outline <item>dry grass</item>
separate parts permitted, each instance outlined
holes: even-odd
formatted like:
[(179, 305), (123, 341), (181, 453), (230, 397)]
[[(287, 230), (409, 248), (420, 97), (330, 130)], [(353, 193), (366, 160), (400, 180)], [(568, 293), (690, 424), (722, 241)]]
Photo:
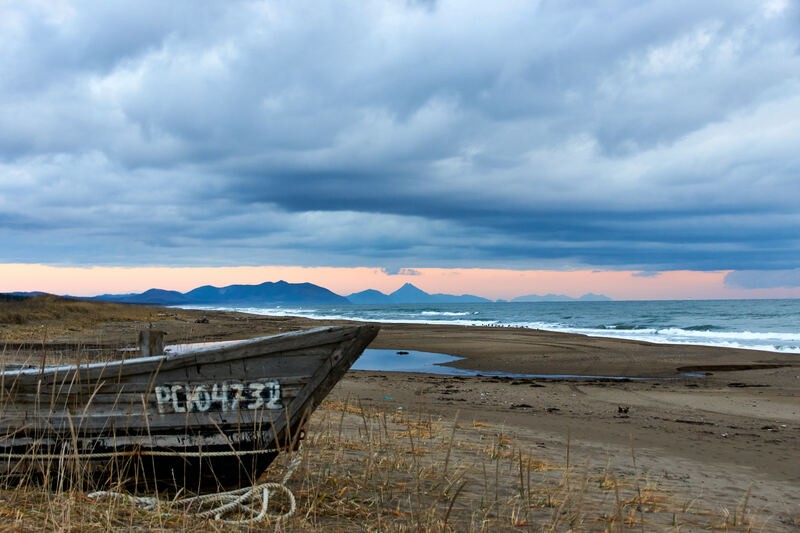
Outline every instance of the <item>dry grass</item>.
[(0, 348), (21, 344), (47, 346), (68, 344), (117, 347), (135, 344), (140, 330), (151, 327), (166, 332), (167, 343), (180, 343), (250, 338), (323, 325), (332, 322), (290, 317), (271, 317), (224, 311), (196, 310), (140, 305), (87, 301), (44, 295), (23, 299), (6, 298), (0, 293)]
[(47, 342), (89, 328), (93, 328), (108, 322), (129, 322), (146, 323), (155, 319), (165, 312), (164, 308), (86, 301), (49, 295), (41, 295), (19, 300), (0, 301), (0, 337), (6, 342)]
[(94, 325), (106, 321), (145, 320), (159, 308), (79, 300), (50, 295), (41, 295), (19, 300), (5, 301), (0, 308), (0, 323), (20, 325), (34, 323), (38, 325), (43, 324), (68, 322), (72, 324)]
[[(673, 492), (664, 480), (652, 479), (632, 468), (619, 471), (571, 454), (571, 466), (540, 456), (537, 449), (527, 449), (501, 427), (467, 421), (435, 419), (424, 413), (364, 409), (355, 402), (325, 403), (312, 418), (297, 468), (288, 482), (299, 502), (296, 515), (283, 524), (263, 524), (233, 527), (213, 520), (197, 519), (196, 514), (165, 502), (156, 510), (144, 511), (123, 500), (90, 500), (83, 491), (57, 492), (31, 485), (0, 491), (0, 531), (100, 531), (140, 529), (154, 531), (217, 531), (271, 529), (285, 531), (536, 531), (774, 531), (773, 524), (748, 506), (747, 494), (726, 508)], [(282, 478), (290, 457), (284, 455), (263, 476), (273, 480)], [(286, 502), (278, 498), (271, 505), (275, 511), (286, 510)]]

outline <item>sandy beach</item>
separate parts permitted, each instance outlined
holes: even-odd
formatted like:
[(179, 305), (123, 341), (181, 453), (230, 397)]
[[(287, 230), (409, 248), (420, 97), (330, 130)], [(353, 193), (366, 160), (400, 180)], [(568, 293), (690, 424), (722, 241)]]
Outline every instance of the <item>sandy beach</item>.
[[(798, 531), (800, 521), (800, 355), (717, 348), (650, 344), (524, 329), (385, 324), (371, 348), (436, 352), (464, 357), (455, 366), (473, 370), (531, 374), (607, 376), (578, 379), (513, 378), (490, 376), (473, 377), (362, 371), (350, 371), (328, 398), (336, 405), (358, 405), (360, 409), (386, 413), (409, 413), (437, 421), (441, 428), (458, 427), (486, 428), (511, 440), (514, 448), (548, 463), (574, 465), (589, 480), (601, 475), (650, 482), (687, 513), (710, 517), (707, 524), (721, 524), (734, 531)], [(315, 326), (323, 322), (287, 317), (260, 317), (233, 313), (169, 310), (149, 315), (154, 327), (167, 331), (169, 342), (191, 342), (249, 337)], [(113, 320), (72, 329), (50, 326), (52, 343), (76, 341), (122, 345), (133, 342), (142, 322)], [(693, 531), (695, 521), (679, 519), (650, 519), (651, 530)], [(603, 530), (602, 524), (587, 521), (575, 530)], [(4, 337), (11, 338), (10, 329), (3, 329)], [(527, 520), (528, 530), (536, 530)]]
[(466, 357), (455, 366), (477, 370), (538, 374), (577, 374), (650, 379), (635, 380), (587, 379), (517, 379), (490, 377), (472, 378), (352, 372), (336, 391), (339, 396), (352, 395), (365, 402), (386, 403), (385, 396), (393, 398), (391, 403), (452, 418), (458, 410), (459, 417), (497, 424), (552, 461), (563, 456), (567, 440), (580, 460), (632, 469), (632, 453), (636, 456), (637, 467), (677, 493), (700, 496), (717, 506), (736, 507), (749, 493), (749, 502), (772, 520), (765, 522), (765, 531), (800, 528), (800, 362), (795, 355), (689, 346), (660, 345), (527, 330), (433, 326), (386, 325), (372, 347), (433, 351)]

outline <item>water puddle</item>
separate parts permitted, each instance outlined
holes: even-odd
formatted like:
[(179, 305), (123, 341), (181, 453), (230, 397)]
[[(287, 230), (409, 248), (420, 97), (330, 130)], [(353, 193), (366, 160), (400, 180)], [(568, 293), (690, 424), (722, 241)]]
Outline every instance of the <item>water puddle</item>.
[(533, 374), (511, 373), (495, 371), (478, 371), (445, 366), (446, 364), (464, 359), (460, 357), (437, 353), (414, 351), (403, 351), (376, 349), (366, 349), (360, 358), (356, 362), (351, 369), (356, 370), (383, 372), (398, 372), (421, 373), (455, 376), (472, 376), (561, 380), (566, 379), (596, 379), (618, 381), (639, 381), (665, 378), (634, 378), (622, 376), (605, 376), (561, 374)]
[(404, 351), (373, 349), (365, 349), (363, 353), (351, 368), (354, 370), (421, 373), (455, 375), (476, 375), (471, 371), (451, 367), (441, 366), (447, 363), (458, 361), (464, 358), (437, 353), (414, 351)]
[[(371, 349), (367, 348), (351, 368), (355, 370), (381, 372), (398, 372), (431, 374), (453, 376), (515, 378), (524, 379), (579, 380), (594, 379), (612, 381), (641, 381), (678, 379), (676, 378), (661, 378), (560, 374), (535, 374), (511, 373), (496, 371), (479, 371), (452, 367), (445, 364), (463, 360), (464, 358), (446, 354), (408, 350), (397, 350)], [(165, 347), (165, 352), (169, 354), (176, 354), (191, 350), (218, 347), (234, 344), (241, 341), (215, 341), (211, 342), (172, 345)], [(702, 377), (702, 374), (684, 373), (682, 377)]]

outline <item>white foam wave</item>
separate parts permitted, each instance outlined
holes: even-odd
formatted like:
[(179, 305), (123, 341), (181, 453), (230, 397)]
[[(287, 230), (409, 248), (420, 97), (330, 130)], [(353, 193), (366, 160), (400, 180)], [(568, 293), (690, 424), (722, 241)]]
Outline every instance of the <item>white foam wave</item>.
[(419, 315), (426, 316), (468, 316), (476, 313), (466, 312), (455, 312), (433, 311), (422, 311)]
[(737, 331), (719, 331), (689, 330), (678, 328), (653, 328), (631, 329), (583, 328), (557, 322), (529, 321), (479, 320), (458, 317), (474, 316), (477, 312), (421, 311), (415, 311), (405, 316), (395, 311), (379, 311), (370, 313), (354, 312), (346, 308), (320, 310), (320, 309), (279, 307), (264, 308), (250, 307), (198, 307), (198, 309), (214, 309), (272, 316), (296, 316), (322, 320), (358, 320), (382, 323), (407, 324), (429, 324), (471, 326), (516, 327), (585, 335), (595, 337), (615, 338), (663, 344), (675, 344), (709, 346), (788, 353), (800, 353), (800, 333)]
[(726, 339), (734, 337), (744, 340), (749, 340), (754, 341), (759, 340), (789, 342), (796, 342), (800, 343), (800, 333), (764, 332), (739, 331), (735, 332), (688, 330), (677, 328), (666, 328), (658, 331), (661, 334), (668, 336), (673, 336), (693, 338), (716, 339)]
[(215, 306), (180, 306), (187, 309), (210, 310), (215, 310), (233, 312), (238, 312), (250, 314), (272, 316), (299, 316), (312, 318), (309, 314), (317, 313), (316, 309), (298, 308), (274, 307), (270, 308), (256, 307)]
[(626, 330), (621, 331), (580, 328), (554, 328), (542, 327), (541, 329), (586, 335), (596, 337), (614, 338), (641, 341), (659, 344), (674, 344), (719, 347), (789, 353), (800, 353), (800, 335), (794, 334), (763, 332), (765, 333), (743, 332), (711, 332), (689, 331), (675, 328), (659, 329)]

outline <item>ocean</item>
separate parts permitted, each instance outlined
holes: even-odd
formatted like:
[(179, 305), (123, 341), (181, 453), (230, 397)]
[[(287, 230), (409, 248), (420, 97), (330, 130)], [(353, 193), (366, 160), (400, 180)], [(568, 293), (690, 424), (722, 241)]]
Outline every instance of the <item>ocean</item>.
[(214, 307), (216, 309), (234, 310), (257, 314), (284, 316), (288, 315), (324, 319), (339, 319), (402, 323), (420, 323), (530, 328), (594, 336), (639, 340), (657, 343), (687, 344), (763, 350), (787, 353), (800, 353), (800, 299), (788, 300), (692, 300), (658, 301), (560, 302), (381, 305), (315, 306)]

